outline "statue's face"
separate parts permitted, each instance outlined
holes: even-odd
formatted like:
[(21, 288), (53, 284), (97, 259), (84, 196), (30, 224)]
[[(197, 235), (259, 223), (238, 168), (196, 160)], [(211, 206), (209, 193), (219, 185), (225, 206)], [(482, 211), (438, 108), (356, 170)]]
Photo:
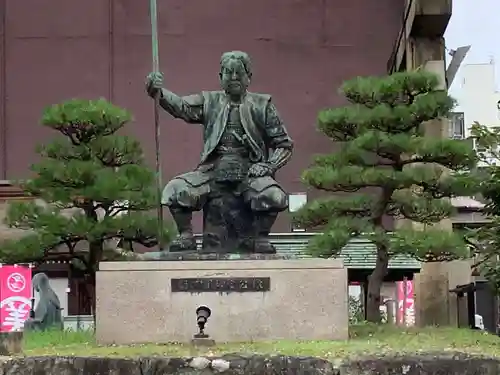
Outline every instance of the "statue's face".
[(248, 87), (250, 82), (250, 78), (246, 71), (242, 62), (236, 59), (231, 59), (223, 65), (221, 70), (220, 77), (221, 85), (223, 89), (227, 94), (235, 96), (243, 95), (246, 91)]

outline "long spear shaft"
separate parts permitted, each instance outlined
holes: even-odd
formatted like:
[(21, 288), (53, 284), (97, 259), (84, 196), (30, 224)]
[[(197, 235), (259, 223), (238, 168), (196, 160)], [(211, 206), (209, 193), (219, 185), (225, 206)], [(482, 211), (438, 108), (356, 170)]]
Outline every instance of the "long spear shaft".
[[(156, 164), (157, 186), (157, 190), (158, 200), (157, 205), (158, 227), (158, 239), (161, 251), (161, 236), (163, 225), (163, 220), (161, 200), (162, 178), (161, 161), (160, 138), (159, 113), (159, 102), (160, 96), (157, 94), (154, 99), (154, 115), (155, 137)], [(150, 0), (150, 13), (152, 36), (152, 69), (154, 73), (159, 73), (159, 59), (158, 36), (157, 9), (157, 0)]]

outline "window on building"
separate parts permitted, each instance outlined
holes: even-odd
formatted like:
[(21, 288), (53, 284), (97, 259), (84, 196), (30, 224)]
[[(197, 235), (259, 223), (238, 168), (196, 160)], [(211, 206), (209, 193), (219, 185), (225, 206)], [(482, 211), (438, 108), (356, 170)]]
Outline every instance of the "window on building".
[(454, 139), (464, 139), (465, 137), (465, 130), (464, 113), (462, 112), (452, 112), (450, 115), (450, 137)]

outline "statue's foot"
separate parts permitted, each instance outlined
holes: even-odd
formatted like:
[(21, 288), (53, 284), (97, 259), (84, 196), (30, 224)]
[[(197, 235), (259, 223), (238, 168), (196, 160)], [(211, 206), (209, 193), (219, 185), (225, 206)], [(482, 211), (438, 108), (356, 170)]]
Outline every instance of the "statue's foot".
[(245, 254), (249, 254), (254, 253), (254, 247), (255, 247), (254, 243), (255, 241), (251, 238), (246, 238), (242, 240), (241, 240), (238, 247), (239, 253)]
[(256, 239), (254, 245), (254, 252), (260, 254), (276, 254), (276, 250), (274, 246), (270, 243), (268, 239)]
[(221, 250), (221, 243), (220, 239), (218, 235), (214, 233), (204, 233), (203, 238), (202, 252), (205, 253), (219, 253)]
[(171, 242), (169, 249), (170, 252), (175, 252), (196, 251), (197, 249), (197, 245), (194, 236), (190, 235), (180, 235), (180, 236)]

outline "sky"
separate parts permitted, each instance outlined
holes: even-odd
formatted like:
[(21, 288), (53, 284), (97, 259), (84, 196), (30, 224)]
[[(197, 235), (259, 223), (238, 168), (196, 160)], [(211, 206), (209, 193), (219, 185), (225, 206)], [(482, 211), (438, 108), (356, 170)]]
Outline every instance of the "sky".
[[(455, 49), (462, 46), (471, 45), (471, 49), (462, 64), (487, 63), (493, 58), (496, 62), (496, 79), (497, 87), (499, 86), (500, 70), (500, 36), (495, 21), (498, 21), (500, 12), (500, 0), (453, 0), (453, 4), (452, 17), (445, 34), (446, 46), (449, 49)], [(460, 82), (459, 72), (450, 90), (452, 92), (458, 89), (456, 82)]]

